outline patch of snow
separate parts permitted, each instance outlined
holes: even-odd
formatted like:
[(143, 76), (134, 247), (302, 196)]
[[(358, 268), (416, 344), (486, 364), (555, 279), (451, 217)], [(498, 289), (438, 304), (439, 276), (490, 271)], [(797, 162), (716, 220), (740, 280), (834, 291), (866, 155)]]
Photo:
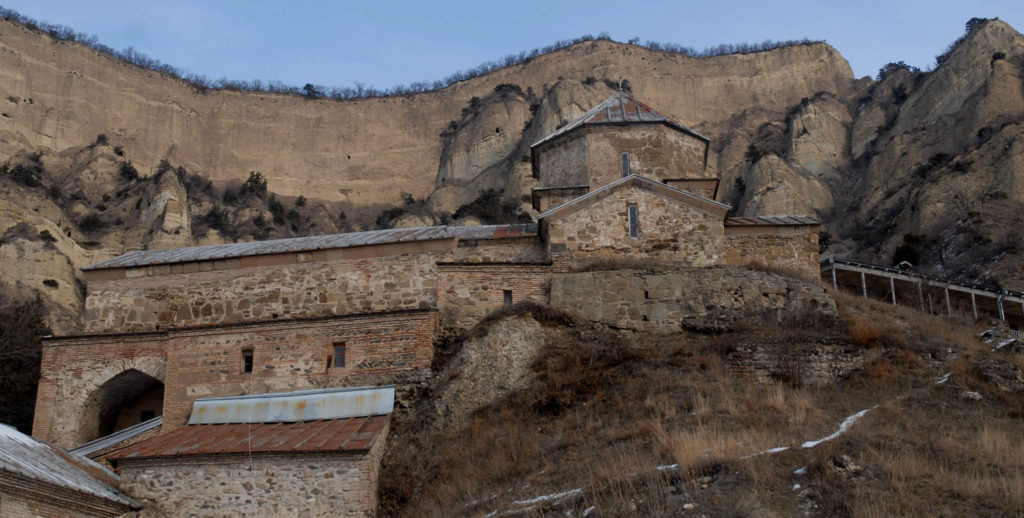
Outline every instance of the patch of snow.
[(951, 375), (951, 372), (947, 372), (944, 376), (942, 376), (939, 380), (935, 382), (935, 385), (940, 385), (946, 383), (949, 379)]
[(878, 407), (876, 405), (874, 406), (860, 411), (846, 418), (840, 425), (838, 430), (832, 434), (821, 439), (813, 441), (809, 441), (802, 444), (800, 448), (812, 448), (821, 443), (835, 439), (844, 433), (858, 420), (871, 410)]
[(595, 509), (596, 511), (596, 506), (590, 506), (583, 511), (582, 516), (584, 517), (589, 516)]
[(807, 466), (802, 466), (804, 467), (799, 468), (793, 472), (796, 475), (801, 476), (807, 473)]
[(661, 465), (656, 467), (657, 470), (660, 471), (677, 470), (679, 466), (677, 465), (679, 464), (673, 463), (675, 464)]
[(772, 448), (751, 454), (739, 458), (742, 459), (746, 459), (755, 457), (767, 454), (772, 454), (777, 453), (788, 450), (790, 448), (787, 446), (781, 446), (779, 447)]
[(564, 499), (582, 494), (582, 488), (576, 488), (571, 490), (539, 496), (530, 499), (514, 501), (511, 503), (518, 506), (535, 504), (544, 502), (564, 500)]
[(792, 490), (794, 491), (798, 491), (800, 488), (801, 490), (801, 484), (797, 483), (795, 485), (794, 483)]
[(1015, 338), (1010, 338), (1008, 339), (1003, 341), (997, 344), (993, 350), (991, 351), (996, 351), (1008, 345), (1010, 345), (1016, 342), (1018, 340)]

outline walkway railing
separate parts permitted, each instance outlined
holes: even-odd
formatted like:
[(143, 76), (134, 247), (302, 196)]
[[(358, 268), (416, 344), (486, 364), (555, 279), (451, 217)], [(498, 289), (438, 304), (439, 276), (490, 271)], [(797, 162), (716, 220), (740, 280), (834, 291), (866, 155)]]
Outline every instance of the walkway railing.
[(916, 283), (920, 306), (924, 310), (923, 286), (942, 288), (944, 293), (947, 312), (952, 315), (949, 290), (970, 294), (973, 314), (976, 320), (978, 316), (976, 296), (995, 298), (1000, 320), (1006, 320), (1006, 309), (1003, 302), (1015, 302), (1020, 304), (1022, 315), (1024, 315), (1024, 293), (995, 287), (947, 279), (903, 270), (896, 268), (839, 259), (829, 257), (821, 260), (821, 273), (830, 275), (833, 287), (838, 289), (837, 271), (859, 272), (862, 292), (865, 298), (868, 294), (866, 277), (869, 275), (888, 279), (890, 287), (889, 295), (893, 304), (897, 304), (895, 280)]

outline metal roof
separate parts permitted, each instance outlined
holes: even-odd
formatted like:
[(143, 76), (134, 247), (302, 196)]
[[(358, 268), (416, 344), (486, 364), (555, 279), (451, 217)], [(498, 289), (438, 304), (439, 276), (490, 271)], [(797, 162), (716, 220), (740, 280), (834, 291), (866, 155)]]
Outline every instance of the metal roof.
[(121, 492), (111, 484), (118, 480), (117, 475), (89, 459), (68, 453), (63, 450), (38, 441), (7, 425), (0, 424), (0, 471), (5, 471), (21, 477), (80, 493), (88, 494), (134, 508), (141, 508), (139, 503)]
[(820, 225), (821, 221), (809, 215), (778, 215), (776, 216), (733, 217), (725, 219), (725, 226), (795, 226)]
[(188, 425), (204, 424), (296, 422), (390, 414), (393, 409), (395, 387), (383, 387), (330, 388), (281, 393), (198, 399), (194, 401)]
[(599, 196), (603, 193), (626, 183), (633, 182), (638, 182), (645, 183), (651, 186), (666, 190), (693, 200), (717, 206), (728, 210), (730, 206), (698, 195), (690, 191), (681, 189), (641, 176), (635, 174), (631, 174), (579, 197), (568, 201), (558, 206), (552, 208), (539, 215), (537, 219), (541, 220), (565, 208), (582, 203), (592, 198)]
[(249, 256), (299, 252), (405, 242), (410, 242), (446, 239), (479, 240), (537, 236), (537, 224), (511, 224), (505, 225), (467, 226), (463, 227), (441, 226), (378, 230), (361, 232), (235, 243), (154, 251), (134, 251), (106, 261), (84, 267), (83, 270), (92, 270), (134, 267), (225, 259)]
[(371, 448), (388, 422), (389, 416), (368, 416), (364, 417), (285, 423), (189, 425), (166, 433), (138, 444), (108, 457), (112, 460), (134, 459), (196, 455), (254, 453), (341, 452), (365, 452)]
[(111, 434), (83, 444), (69, 450), (70, 453), (83, 456), (88, 456), (93, 453), (100, 451), (137, 436), (152, 429), (162, 426), (162, 415), (121, 430)]
[(659, 113), (649, 106), (636, 100), (622, 91), (618, 91), (610, 97), (590, 110), (581, 117), (534, 143), (531, 147), (535, 147), (554, 139), (584, 125), (609, 124), (619, 124), (635, 122), (658, 122), (667, 124), (708, 142), (707, 138), (682, 124), (666, 116)]

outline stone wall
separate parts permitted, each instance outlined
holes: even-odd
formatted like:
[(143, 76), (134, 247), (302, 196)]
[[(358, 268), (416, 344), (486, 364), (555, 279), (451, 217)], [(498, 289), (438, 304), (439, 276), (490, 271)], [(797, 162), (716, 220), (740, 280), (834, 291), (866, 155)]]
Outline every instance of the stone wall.
[(665, 330), (684, 328), (706, 331), (726, 330), (747, 317), (776, 313), (798, 314), (803, 311), (810, 311), (833, 317), (837, 316), (835, 302), (819, 284), (761, 271), (729, 266), (716, 266), (703, 268), (673, 268), (660, 271), (628, 270), (613, 270), (553, 274), (551, 284), (551, 307), (575, 313), (589, 320), (623, 328)]
[(815, 344), (786, 344), (737, 344), (735, 350), (729, 354), (730, 367), (737, 376), (752, 378), (761, 383), (780, 381), (801, 385), (820, 386), (831, 384), (864, 366), (864, 351), (850, 346)]
[(445, 328), (469, 329), (487, 315), (505, 307), (505, 291), (510, 292), (512, 304), (527, 301), (547, 304), (549, 300), (551, 269), (550, 264), (499, 264), (477, 265), (462, 263), (441, 263), (439, 267), (439, 283), (440, 325)]
[(539, 237), (527, 237), (523, 238), (481, 240), (460, 240), (454, 257), (451, 261), (462, 262), (479, 262), (483, 263), (496, 262), (542, 262), (547, 260), (546, 251)]
[(147, 275), (111, 280), (90, 280), (85, 315), (86, 331), (90, 333), (140, 331), (188, 326), (398, 310), (436, 307), (436, 262), (450, 257), (450, 253), (425, 252), (404, 255), (249, 267), (227, 264), (224, 269), (177, 274)]
[(570, 187), (588, 184), (587, 163), (587, 142), (581, 131), (576, 131), (561, 137), (533, 151), (535, 163), (537, 168), (537, 177), (541, 187)]
[[(47, 341), (43, 350), (42, 374), (37, 399), (33, 436), (68, 449), (95, 438), (100, 409), (95, 407), (102, 387), (119, 375), (135, 370), (164, 383), (163, 430), (172, 430), (185, 424), (195, 398), (332, 387), (414, 383), (426, 375), (433, 353), (433, 337), (438, 315), (432, 309), (326, 318), (254, 323), (127, 335), (67, 337)], [(328, 367), (328, 356), (333, 354), (333, 345), (343, 343), (346, 348), (346, 366), (339, 368)], [(253, 350), (253, 373), (242, 373), (242, 349)]]
[(367, 454), (312, 454), (292, 453), (285, 455), (265, 454), (243, 455), (208, 455), (163, 459), (119, 460), (123, 489), (148, 507), (146, 513), (158, 516), (210, 516), (223, 517), (246, 516), (281, 517), (367, 517), (376, 515), (379, 468), (387, 431), (385, 427)]
[(782, 270), (807, 279), (820, 279), (820, 271), (818, 234), (820, 226), (774, 226), (772, 227), (727, 227), (726, 232), (724, 264), (749, 266)]
[(630, 153), (630, 172), (660, 181), (670, 178), (706, 176), (704, 162), (707, 143), (697, 138), (662, 124), (632, 124), (627, 126), (617, 125), (589, 126), (584, 129), (587, 135), (586, 157), (590, 188), (595, 189), (622, 178), (621, 153), (626, 152)]
[[(690, 204), (662, 196), (638, 185), (622, 185), (612, 190), (599, 199), (586, 201), (586, 206), (561, 217), (555, 217), (545, 223), (551, 259), (557, 264), (580, 265), (595, 259), (618, 260), (624, 259), (637, 260), (651, 259), (698, 266), (718, 263), (723, 255), (723, 222), (721, 216), (704, 211)], [(633, 203), (638, 205), (639, 238), (632, 238), (629, 233), (628, 205)]]

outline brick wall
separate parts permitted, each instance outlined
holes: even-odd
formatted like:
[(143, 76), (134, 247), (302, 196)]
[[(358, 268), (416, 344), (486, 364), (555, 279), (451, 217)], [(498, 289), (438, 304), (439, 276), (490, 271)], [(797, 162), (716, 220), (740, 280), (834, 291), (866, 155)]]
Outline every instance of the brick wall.
[[(723, 216), (706, 212), (689, 204), (661, 196), (648, 189), (633, 185), (624, 185), (579, 209), (547, 223), (548, 245), (552, 259), (561, 270), (561, 264), (580, 265), (596, 259), (617, 260), (653, 260), (694, 265), (705, 265), (718, 263), (723, 255)], [(638, 204), (639, 238), (630, 238), (627, 206), (632, 203)]]
[(547, 260), (545, 248), (539, 237), (505, 239), (460, 241), (457, 248), (456, 253), (452, 261), (459, 262), (541, 262)]
[(44, 341), (42, 350), (41, 373), (34, 418), (33, 436), (47, 442), (66, 448), (77, 446), (96, 437), (99, 415), (94, 407), (99, 388), (117, 375), (134, 370), (161, 381), (165, 379), (167, 333), (157, 332), (133, 335), (117, 335), (82, 337), (66, 337)]
[(512, 304), (527, 301), (547, 304), (549, 300), (551, 266), (544, 264), (489, 264), (481, 265), (442, 263), (439, 267), (439, 283), (440, 323), (443, 328), (469, 329), (487, 315), (502, 308), (505, 303), (505, 292), (510, 291)]
[(809, 279), (815, 280), (820, 278), (818, 235), (819, 226), (798, 226), (780, 227), (727, 227), (726, 232), (724, 263), (727, 264), (779, 269)]
[(87, 333), (141, 331), (160, 328), (333, 315), (436, 307), (436, 262), (450, 257), (451, 253), (425, 252), (404, 255), (250, 267), (230, 267), (220, 270), (160, 275), (147, 275), (123, 279), (90, 281), (85, 314)]
[(210, 455), (163, 459), (119, 460), (123, 489), (161, 516), (254, 516), (277, 517), (367, 517), (376, 515), (379, 467), (387, 430), (385, 429), (369, 452), (361, 454), (312, 454), (292, 453), (284, 455), (254, 454), (251, 459), (246, 455)]
[(9, 472), (0, 471), (0, 516), (6, 517), (29, 518), (106, 517), (120, 516), (132, 509), (126, 505), (95, 496), (44, 483)]
[[(184, 425), (195, 398), (274, 392), (327, 387), (415, 383), (427, 373), (433, 352), (433, 336), (438, 314), (433, 309), (313, 319), (280, 321), (125, 335), (67, 337), (48, 341), (44, 344), (42, 370), (33, 430), (33, 436), (68, 449), (94, 438), (99, 418), (96, 398), (104, 384), (121, 374), (135, 369), (164, 383), (163, 430), (171, 430)], [(342, 368), (328, 368), (327, 361), (335, 343), (346, 344), (346, 365)], [(242, 349), (253, 350), (254, 368), (252, 374), (242, 373)]]
[[(209, 329), (195, 329), (173, 332), (169, 338), (163, 424), (164, 431), (175, 429), (185, 424), (195, 398), (283, 392), (317, 388), (408, 383), (427, 375), (433, 352), (433, 335), (437, 320), (436, 311), (416, 311), (333, 318), (328, 319), (231, 326)], [(345, 344), (345, 366), (336, 368), (327, 366), (335, 344)], [(242, 349), (253, 350), (253, 369), (251, 373), (243, 373)]]

